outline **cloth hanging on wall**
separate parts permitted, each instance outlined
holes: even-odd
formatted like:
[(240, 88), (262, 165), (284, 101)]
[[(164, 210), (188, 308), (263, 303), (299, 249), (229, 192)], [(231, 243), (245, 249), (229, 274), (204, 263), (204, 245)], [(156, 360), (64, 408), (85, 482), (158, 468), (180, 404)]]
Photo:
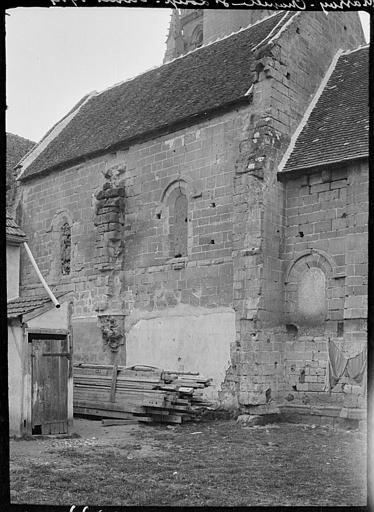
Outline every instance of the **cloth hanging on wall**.
[(347, 360), (344, 356), (339, 350), (333, 342), (332, 343), (329, 338), (328, 349), (328, 355), (329, 377), (329, 384), (330, 388), (334, 387), (343, 375), (347, 365)]
[(363, 351), (354, 357), (349, 359), (348, 360), (345, 374), (346, 373), (349, 378), (353, 379), (356, 383), (361, 384), (363, 380), (365, 374), (367, 359), (366, 351)]
[(328, 339), (328, 361), (327, 384), (328, 390), (331, 390), (343, 376), (348, 377), (353, 380), (358, 384), (362, 384), (366, 370), (367, 360), (366, 349), (352, 358), (346, 358), (332, 340)]

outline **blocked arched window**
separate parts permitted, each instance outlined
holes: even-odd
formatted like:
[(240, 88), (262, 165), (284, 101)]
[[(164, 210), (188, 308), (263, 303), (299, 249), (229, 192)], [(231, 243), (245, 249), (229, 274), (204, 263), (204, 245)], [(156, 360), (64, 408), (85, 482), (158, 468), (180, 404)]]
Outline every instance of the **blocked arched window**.
[(162, 219), (164, 224), (163, 228), (165, 236), (163, 243), (164, 255), (173, 258), (179, 258), (188, 256), (191, 247), (192, 239), (192, 226), (189, 217), (189, 199), (191, 192), (185, 180), (181, 178), (170, 183), (162, 193), (160, 200), (161, 207), (156, 215), (158, 219)]
[(180, 189), (174, 192), (178, 193), (172, 195), (177, 196), (169, 198), (172, 200), (174, 199), (173, 204), (170, 205), (170, 215), (169, 219), (170, 227), (171, 257), (181, 257), (187, 255), (188, 225), (188, 203), (187, 198), (183, 191)]
[(61, 275), (69, 275), (71, 270), (71, 228), (68, 222), (66, 221), (60, 226), (60, 257)]
[(49, 249), (50, 258), (50, 266), (49, 279), (53, 282), (57, 282), (60, 278), (71, 275), (73, 268), (73, 259), (72, 226), (73, 224), (71, 216), (66, 210), (59, 210), (53, 217), (49, 228), (47, 232), (51, 233)]
[(301, 324), (313, 323), (317, 324), (323, 322), (325, 319), (327, 311), (326, 296), (326, 275), (319, 267), (309, 267), (304, 269), (298, 274), (297, 281), (296, 310), (297, 319)]
[(312, 249), (306, 251), (291, 263), (286, 273), (285, 306), (286, 322), (301, 325), (321, 325), (325, 320), (330, 319), (331, 312), (334, 308), (334, 317), (338, 314), (343, 315), (343, 310), (341, 305), (337, 306), (334, 301), (334, 294), (333, 290), (335, 287), (339, 288), (341, 284), (335, 282), (334, 277), (335, 264), (333, 259), (326, 253)]

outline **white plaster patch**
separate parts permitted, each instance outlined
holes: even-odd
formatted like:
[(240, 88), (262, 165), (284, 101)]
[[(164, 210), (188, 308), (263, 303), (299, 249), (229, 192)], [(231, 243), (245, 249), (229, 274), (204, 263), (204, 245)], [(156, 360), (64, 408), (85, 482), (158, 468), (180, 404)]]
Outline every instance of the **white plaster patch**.
[(168, 149), (173, 149), (176, 144), (177, 141), (180, 141), (182, 146), (185, 144), (184, 137), (184, 135), (180, 135), (182, 136), (175, 137), (164, 141), (164, 144), (170, 148)]
[(246, 301), (246, 305), (249, 310), (257, 309), (260, 299), (260, 297), (258, 296), (256, 297), (249, 297)]
[(235, 311), (231, 308), (216, 308), (212, 309), (180, 304), (178, 306), (160, 311), (146, 312), (135, 311), (126, 321), (126, 365), (144, 364), (158, 367), (167, 370), (192, 371), (199, 372), (202, 376), (213, 379), (213, 385), (205, 389), (205, 396), (212, 400), (218, 400), (218, 393), (225, 378), (227, 366), (230, 359), (230, 344), (235, 341)]
[(64, 302), (66, 303), (62, 303), (59, 309), (54, 308), (47, 311), (32, 319), (28, 323), (29, 330), (32, 330), (34, 328), (59, 329), (68, 329), (68, 302)]
[(79, 315), (75, 315), (73, 314), (71, 318), (73, 319), (71, 320), (76, 320), (83, 319), (89, 321), (97, 321), (97, 315), (95, 314)]

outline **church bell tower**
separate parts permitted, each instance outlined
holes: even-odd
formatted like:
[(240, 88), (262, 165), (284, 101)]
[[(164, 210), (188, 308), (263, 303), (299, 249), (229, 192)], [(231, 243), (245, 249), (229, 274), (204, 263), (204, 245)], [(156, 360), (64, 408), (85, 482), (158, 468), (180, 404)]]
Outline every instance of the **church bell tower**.
[(187, 53), (203, 44), (203, 9), (174, 9), (172, 12), (166, 46), (167, 46), (164, 58), (164, 63)]
[(267, 10), (233, 9), (173, 9), (171, 17), (166, 45), (167, 46), (164, 58), (164, 63), (189, 52), (203, 45), (226, 36), (230, 34), (255, 23), (259, 20), (271, 15), (274, 11)]

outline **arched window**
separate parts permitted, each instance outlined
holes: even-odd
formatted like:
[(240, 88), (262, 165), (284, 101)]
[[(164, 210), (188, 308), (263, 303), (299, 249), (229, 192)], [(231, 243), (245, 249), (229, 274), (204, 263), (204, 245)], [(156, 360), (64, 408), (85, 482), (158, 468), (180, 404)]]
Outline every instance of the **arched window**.
[(203, 29), (201, 25), (198, 25), (193, 32), (190, 41), (188, 50), (190, 51), (197, 48), (201, 47), (203, 44)]
[(71, 228), (68, 222), (66, 221), (60, 226), (60, 255), (61, 275), (69, 275), (71, 270)]
[(180, 188), (172, 206), (171, 204), (170, 226), (171, 242), (171, 252), (173, 257), (181, 257), (187, 255), (188, 225), (188, 202), (186, 196)]

